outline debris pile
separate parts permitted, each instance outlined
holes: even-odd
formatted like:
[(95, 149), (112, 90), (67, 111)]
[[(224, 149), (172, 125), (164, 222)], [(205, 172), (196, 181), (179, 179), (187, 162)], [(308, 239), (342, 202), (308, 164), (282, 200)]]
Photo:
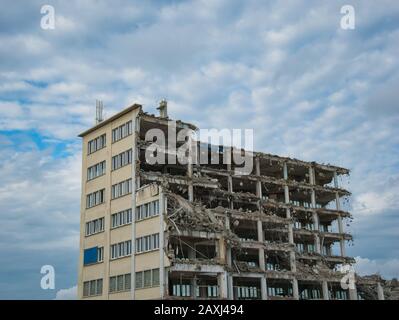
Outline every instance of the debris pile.
[(180, 229), (184, 229), (202, 231), (206, 231), (222, 233), (225, 238), (227, 243), (234, 247), (240, 248), (241, 244), (238, 236), (231, 232), (229, 229), (225, 228), (224, 222), (216, 217), (212, 210), (206, 208), (202, 205), (197, 203), (192, 203), (181, 196), (171, 192), (165, 191), (168, 199), (168, 213), (167, 218), (170, 223), (170, 227), (180, 233)]

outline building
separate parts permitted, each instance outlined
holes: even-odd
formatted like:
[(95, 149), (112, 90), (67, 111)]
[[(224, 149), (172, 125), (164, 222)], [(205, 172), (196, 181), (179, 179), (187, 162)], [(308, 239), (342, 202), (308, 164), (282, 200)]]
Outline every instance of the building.
[[(192, 143), (200, 147), (195, 155), (196, 159), (203, 157), (209, 160), (205, 164), (200, 161), (189, 161), (185, 164), (170, 161), (178, 155), (171, 147), (159, 149), (168, 159), (166, 164), (152, 164), (147, 160), (146, 151), (154, 141), (146, 141), (146, 133), (151, 129), (157, 129), (165, 134), (167, 141), (182, 130), (198, 130), (194, 125), (180, 121), (173, 121), (168, 117), (166, 101), (160, 104), (160, 117), (145, 113), (140, 105), (134, 104), (104, 121), (97, 114), (97, 124), (80, 135), (82, 139), (82, 180), (80, 252), (78, 290), (79, 298), (90, 299), (349, 299), (385, 298), (380, 277), (369, 278), (353, 277), (354, 286), (342, 289), (341, 278), (351, 275), (338, 271), (340, 265), (353, 263), (354, 259), (347, 256), (345, 246), (352, 238), (345, 230), (344, 225), (351, 216), (346, 210), (345, 201), (350, 193), (339, 186), (339, 177), (350, 173), (348, 169), (256, 152), (250, 154), (253, 167), (250, 174), (240, 175), (234, 171), (241, 166), (233, 161), (225, 164), (221, 160), (226, 153), (232, 158), (244, 151), (225, 147)], [(177, 142), (176, 148), (184, 143)]]

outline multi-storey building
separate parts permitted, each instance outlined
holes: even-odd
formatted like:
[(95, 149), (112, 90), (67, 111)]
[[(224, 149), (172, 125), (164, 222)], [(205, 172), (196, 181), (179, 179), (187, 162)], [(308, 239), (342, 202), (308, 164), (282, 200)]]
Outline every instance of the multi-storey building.
[(381, 300), (385, 295), (378, 279), (354, 278), (357, 286), (341, 287), (343, 273), (338, 270), (340, 265), (353, 263), (354, 259), (346, 255), (345, 244), (353, 238), (344, 230), (345, 221), (351, 217), (345, 206), (345, 199), (351, 194), (339, 186), (339, 176), (350, 174), (347, 169), (257, 152), (250, 153), (254, 168), (247, 174), (236, 174), (241, 165), (232, 161), (215, 161), (244, 151), (231, 148), (195, 143), (199, 151), (195, 154), (196, 160), (181, 164), (176, 159), (176, 149), (166, 147), (157, 151), (167, 156), (164, 164), (148, 162), (148, 148), (154, 141), (146, 141), (146, 133), (151, 129), (157, 129), (164, 133), (167, 141), (182, 130), (198, 130), (194, 125), (180, 121), (173, 122), (167, 115), (166, 101), (160, 105), (161, 116), (146, 114), (140, 105), (135, 104), (80, 134), (83, 144), (80, 254), (78, 292), (80, 298), (103, 299), (348, 299), (366, 298), (361, 288), (371, 288)]

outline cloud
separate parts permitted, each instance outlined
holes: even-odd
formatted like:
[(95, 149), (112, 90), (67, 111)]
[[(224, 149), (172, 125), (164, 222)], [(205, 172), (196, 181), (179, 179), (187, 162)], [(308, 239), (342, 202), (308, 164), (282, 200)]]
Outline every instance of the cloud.
[(76, 300), (77, 298), (77, 287), (76, 285), (70, 288), (58, 290), (56, 294), (55, 300)]
[(392, 278), (399, 278), (399, 259), (376, 260), (365, 258), (359, 256), (355, 258), (356, 260), (355, 269), (357, 273), (363, 276), (373, 274), (379, 274), (389, 279)]
[[(399, 137), (397, 96), (399, 61), (399, 2), (384, 0), (374, 3), (355, 2), (357, 29), (345, 32), (339, 28), (340, 4), (335, 2), (305, 1), (291, 1), (283, 4), (271, 1), (196, 1), (172, 2), (114, 1), (111, 7), (107, 1), (48, 1), (56, 10), (56, 29), (48, 32), (40, 28), (40, 1), (36, 0), (22, 6), (13, 2), (2, 8), (0, 15), (0, 92), (0, 204), (2, 231), (0, 235), (0, 250), (8, 260), (0, 268), (10, 273), (23, 259), (34, 260), (40, 265), (48, 263), (50, 252), (60, 264), (62, 257), (54, 252), (66, 253), (69, 262), (62, 288), (70, 287), (75, 283), (79, 232), (81, 149), (78, 133), (93, 125), (95, 98), (104, 100), (107, 117), (134, 102), (143, 103), (145, 111), (156, 113), (156, 102), (165, 97), (169, 102), (171, 117), (192, 122), (202, 128), (254, 128), (256, 150), (342, 166), (352, 169), (350, 179), (340, 182), (353, 193), (352, 203), (354, 222), (346, 229), (355, 236), (355, 246), (349, 248), (348, 253), (382, 263), (398, 258), (399, 226), (395, 197), (399, 190)], [(25, 278), (18, 286), (7, 283), (11, 296), (22, 297), (27, 287)], [(36, 266), (24, 274), (35, 275)]]

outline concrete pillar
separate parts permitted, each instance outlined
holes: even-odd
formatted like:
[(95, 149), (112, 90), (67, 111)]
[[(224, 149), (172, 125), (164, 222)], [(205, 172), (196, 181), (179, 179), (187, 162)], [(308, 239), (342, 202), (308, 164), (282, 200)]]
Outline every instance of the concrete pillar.
[(334, 178), (333, 176), (334, 183), (334, 187), (336, 188), (340, 187), (338, 185), (338, 180), (337, 173), (338, 172), (334, 171)]
[(262, 277), (260, 278), (261, 282), (261, 299), (263, 300), (267, 300), (267, 289), (266, 278), (264, 277)]
[(228, 278), (227, 272), (223, 272), (218, 275), (218, 279), (220, 291), (220, 298), (223, 299), (227, 299), (228, 297), (228, 283), (227, 276)]
[(286, 204), (288, 204), (290, 201), (289, 193), (289, 189), (287, 185), (285, 185), (284, 188), (284, 199)]
[(378, 282), (377, 285), (377, 290), (378, 300), (385, 300), (383, 288), (380, 282)]
[(293, 294), (293, 298), (297, 300), (299, 300), (299, 293), (298, 286), (298, 282), (296, 278), (294, 278), (292, 282)]
[(315, 179), (313, 166), (312, 168), (310, 165), (308, 173), (309, 175), (309, 183), (313, 185), (315, 184)]
[(287, 163), (284, 162), (283, 167), (283, 177), (286, 181), (288, 178), (288, 174)]
[(316, 198), (315, 191), (316, 190), (312, 189), (311, 194), (311, 204), (312, 208), (316, 208)]
[(257, 231), (258, 241), (260, 242), (264, 242), (263, 230), (262, 221), (258, 220), (257, 223)]
[[(233, 266), (232, 265), (232, 264), (231, 246), (227, 245), (225, 249), (226, 249), (226, 262), (229, 267)], [(226, 229), (229, 230), (230, 228), (230, 217), (226, 217), (225, 224)]]
[(257, 156), (255, 159), (255, 171), (256, 175), (260, 176), (260, 160)]
[(340, 248), (341, 256), (346, 256), (345, 241), (345, 239), (343, 237), (344, 230), (343, 225), (343, 223), (341, 215), (338, 215), (337, 221), (338, 223), (338, 230), (342, 237), (340, 240)]
[(338, 192), (336, 192), (336, 210), (340, 211), (341, 210), (341, 206)]
[(342, 239), (340, 241), (340, 252), (342, 257), (345, 257), (346, 255), (345, 241), (346, 240)]
[(289, 253), (290, 263), (290, 267), (292, 272), (296, 272), (296, 260), (295, 253), (296, 252), (292, 251)]
[(226, 252), (227, 254), (226, 248), (226, 244), (224, 238), (221, 238), (217, 240), (218, 248), (218, 256), (220, 260), (220, 263), (225, 264), (226, 262)]
[[(262, 198), (262, 190), (261, 186), (262, 186), (260, 181), (256, 181), (256, 194), (261, 200)], [(257, 156), (257, 158), (255, 158), (255, 172), (257, 176), (260, 176), (260, 160)]]
[(190, 145), (188, 161), (187, 168), (187, 175), (189, 179), (188, 186), (188, 195), (189, 201), (193, 202), (194, 201), (193, 188), (193, 183), (192, 179), (193, 175), (192, 151), (191, 144), (191, 140), (189, 141)]
[(341, 215), (338, 215), (337, 219), (338, 225), (338, 229), (339, 233), (342, 233), (340, 234), (344, 233), (344, 231), (342, 217)]
[(191, 284), (192, 290), (191, 295), (195, 301), (196, 298), (197, 299), (196, 293), (197, 281), (196, 277), (195, 277), (191, 280), (192, 286)]
[(327, 281), (322, 281), (322, 288), (323, 300), (329, 300), (329, 294), (328, 285)]
[[(232, 193), (233, 191), (233, 185), (232, 176), (230, 175), (227, 177), (228, 181), (228, 192)], [(230, 202), (230, 209), (234, 209), (234, 205), (232, 199)]]
[(317, 234), (315, 234), (314, 243), (316, 253), (320, 254), (321, 253), (321, 249), (320, 238)]
[(260, 269), (263, 271), (265, 271), (266, 266), (265, 265), (265, 253), (263, 248), (259, 248), (261, 249), (258, 249), (259, 265)]
[(229, 300), (233, 300), (234, 298), (233, 281), (233, 277), (230, 275), (229, 274), (227, 279), (228, 291), (228, 298)]
[(357, 293), (357, 291), (356, 287), (353, 289), (349, 289), (349, 299), (352, 300), (358, 300)]

